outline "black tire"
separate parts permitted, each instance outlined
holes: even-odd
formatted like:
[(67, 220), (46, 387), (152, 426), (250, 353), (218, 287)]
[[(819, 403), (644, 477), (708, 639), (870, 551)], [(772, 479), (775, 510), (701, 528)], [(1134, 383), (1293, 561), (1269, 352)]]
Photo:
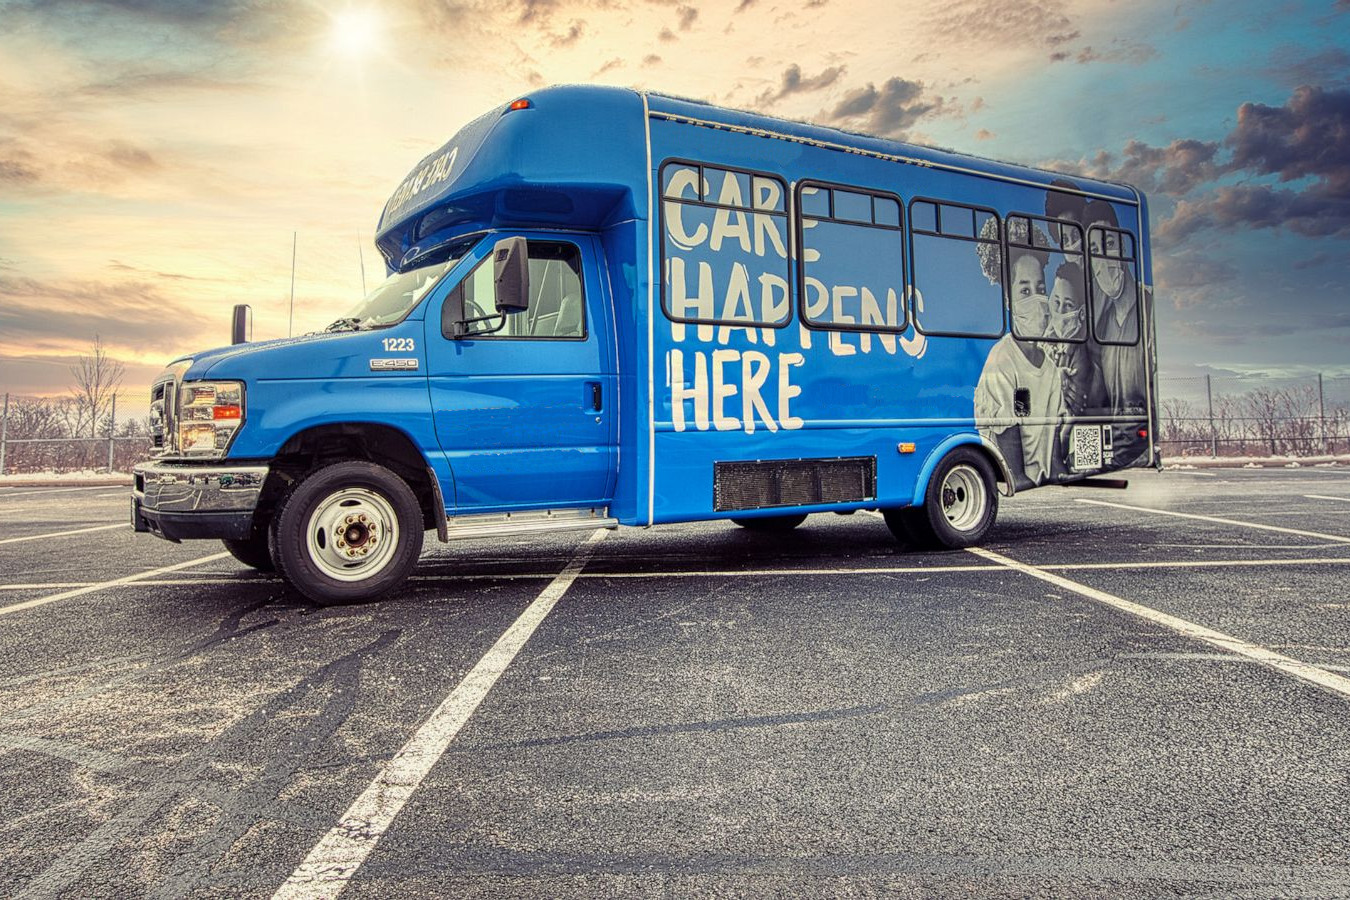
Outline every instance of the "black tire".
[(363, 461), (343, 461), (314, 471), (290, 487), (271, 523), (271, 538), (281, 573), (295, 589), (321, 605), (335, 605), (369, 600), (394, 590), (404, 582), (416, 564), (422, 548), (424, 520), (416, 497), (403, 479), (383, 466)]
[(781, 533), (791, 531), (806, 520), (807, 514), (785, 514), (768, 517), (742, 518), (731, 518), (732, 522), (741, 527), (751, 531), (766, 533)]
[(232, 539), (222, 539), (225, 548), (237, 561), (258, 571), (270, 573), (275, 571), (275, 566), (271, 555), (267, 530), (263, 529), (254, 532), (249, 538), (240, 540)]
[(893, 534), (901, 540), (926, 549), (959, 549), (979, 544), (992, 528), (997, 516), (998, 497), (992, 467), (982, 452), (969, 447), (959, 447), (944, 457), (931, 476), (922, 506), (882, 511), (883, 515)]

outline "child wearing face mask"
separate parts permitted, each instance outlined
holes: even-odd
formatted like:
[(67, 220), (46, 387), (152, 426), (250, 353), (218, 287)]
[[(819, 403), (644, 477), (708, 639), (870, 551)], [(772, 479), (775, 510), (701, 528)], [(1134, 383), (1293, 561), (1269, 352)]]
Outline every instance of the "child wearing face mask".
[(1061, 370), (1066, 409), (1070, 415), (1081, 415), (1090, 407), (1099, 406), (1104, 392), (1100, 374), (1093, 361), (1091, 352), (1085, 341), (1087, 335), (1085, 285), (1082, 268), (1076, 262), (1065, 262), (1056, 269), (1048, 301), (1049, 315), (1048, 336), (1064, 343), (1049, 344), (1050, 353)]

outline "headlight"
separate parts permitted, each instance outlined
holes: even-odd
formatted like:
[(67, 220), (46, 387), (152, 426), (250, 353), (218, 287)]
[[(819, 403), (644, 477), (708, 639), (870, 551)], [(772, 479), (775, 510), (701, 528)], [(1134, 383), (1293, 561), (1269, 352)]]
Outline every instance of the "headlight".
[(179, 389), (177, 425), (179, 450), (182, 454), (216, 458), (223, 456), (244, 418), (244, 392), (242, 382), (225, 381), (221, 382), (184, 382)]

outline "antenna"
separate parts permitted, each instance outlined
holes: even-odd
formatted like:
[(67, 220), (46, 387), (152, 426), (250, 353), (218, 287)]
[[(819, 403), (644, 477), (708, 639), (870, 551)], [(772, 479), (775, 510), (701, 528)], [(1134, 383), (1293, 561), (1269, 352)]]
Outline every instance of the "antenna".
[(292, 333), (294, 297), (296, 255), (296, 249), (298, 238), (298, 232), (293, 232), (293, 248), (291, 278), (290, 303), (288, 315), (288, 327), (287, 338), (291, 337)]
[(363, 249), (359, 229), (357, 230), (358, 254), (361, 272), (362, 292), (363, 298), (367, 294), (363, 255)]

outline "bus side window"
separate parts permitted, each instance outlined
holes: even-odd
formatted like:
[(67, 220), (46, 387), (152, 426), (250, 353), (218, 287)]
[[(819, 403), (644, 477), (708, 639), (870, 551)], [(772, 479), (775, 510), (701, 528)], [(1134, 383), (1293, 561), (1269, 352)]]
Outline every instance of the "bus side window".
[(1006, 259), (1012, 332), (1018, 340), (1082, 343), (1088, 338), (1087, 286), (1082, 227), (1075, 221), (1011, 212), (1007, 219)]
[(811, 327), (839, 331), (900, 333), (908, 326), (904, 301), (904, 251), (901, 198), (891, 193), (804, 180), (797, 187), (798, 228), (802, 251), (798, 274), (798, 292), (802, 321)]
[(1127, 231), (1097, 222), (1089, 228), (1088, 245), (1091, 273), (1092, 327), (1094, 336), (1099, 344), (1132, 345), (1139, 342), (1140, 322), (1138, 268), (1134, 236)]
[(913, 292), (912, 303), (917, 330), (929, 335), (1000, 337), (1004, 331), (1004, 298), (1003, 289), (1001, 223), (995, 211), (946, 201), (917, 198), (910, 202)]
[(782, 328), (790, 321), (788, 239), (785, 182), (772, 174), (680, 160), (668, 160), (661, 166), (661, 305), (679, 341), (686, 335), (685, 323), (706, 326), (696, 332), (701, 340), (711, 340), (709, 326), (744, 328)]
[[(584, 295), (579, 247), (568, 242), (529, 240), (528, 245), (528, 262), (530, 281), (530, 302), (529, 309), (498, 318), (502, 324), (493, 331), (475, 334), (475, 338), (584, 340), (586, 336)], [(487, 319), (498, 315), (494, 295), (493, 258), (490, 253), (463, 281), (466, 317)]]

